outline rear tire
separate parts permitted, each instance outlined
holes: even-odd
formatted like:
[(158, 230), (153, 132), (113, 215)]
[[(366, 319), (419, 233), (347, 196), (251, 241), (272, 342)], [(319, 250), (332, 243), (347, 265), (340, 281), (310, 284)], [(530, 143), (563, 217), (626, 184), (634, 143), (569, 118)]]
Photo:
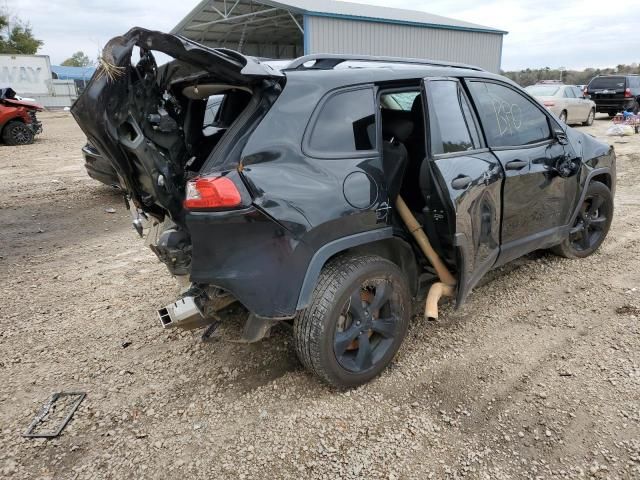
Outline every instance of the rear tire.
[(25, 145), (33, 143), (34, 139), (33, 131), (25, 124), (19, 121), (14, 121), (7, 122), (2, 132), (3, 141), (8, 145), (12, 146)]
[(607, 112), (609, 117), (612, 118), (616, 116), (617, 112)]
[(560, 121), (565, 124), (567, 124), (567, 112), (563, 110), (560, 114), (559, 117)]
[(294, 341), (297, 354), (304, 366), (325, 382), (339, 388), (350, 388), (366, 383), (381, 373), (389, 364), (397, 352), (404, 338), (409, 324), (411, 301), (407, 281), (401, 270), (393, 263), (381, 257), (368, 255), (338, 257), (328, 262), (322, 270), (309, 307), (298, 314), (294, 321)]
[(583, 125), (586, 126), (590, 126), (594, 123), (595, 115), (595, 110), (593, 109), (591, 109), (588, 117), (584, 123), (583, 121)]
[(568, 238), (551, 250), (556, 254), (571, 259), (588, 257), (596, 251), (603, 243), (609, 230), (612, 221), (614, 210), (613, 198), (610, 189), (603, 183), (595, 181), (588, 186), (584, 201), (580, 207), (580, 211)]

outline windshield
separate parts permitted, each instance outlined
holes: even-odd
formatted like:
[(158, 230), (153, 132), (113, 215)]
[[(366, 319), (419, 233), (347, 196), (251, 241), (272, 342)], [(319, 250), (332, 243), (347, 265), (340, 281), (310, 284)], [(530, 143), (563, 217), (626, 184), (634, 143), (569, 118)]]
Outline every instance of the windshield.
[(534, 85), (532, 86), (526, 87), (526, 91), (531, 95), (536, 96), (555, 96), (559, 90), (559, 86), (547, 85)]
[(590, 82), (589, 87), (591, 89), (625, 89), (625, 77), (615, 76), (609, 77), (599, 77), (595, 78)]

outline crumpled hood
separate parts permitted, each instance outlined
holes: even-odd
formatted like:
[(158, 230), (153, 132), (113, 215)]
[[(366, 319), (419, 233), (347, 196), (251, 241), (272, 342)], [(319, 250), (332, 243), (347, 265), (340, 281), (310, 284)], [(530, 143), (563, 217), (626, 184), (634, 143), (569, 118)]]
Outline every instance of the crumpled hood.
[(43, 111), (44, 107), (40, 105), (33, 102), (21, 100), (5, 98), (0, 100), (3, 103), (7, 105), (19, 107), (24, 107), (37, 110), (35, 111)]

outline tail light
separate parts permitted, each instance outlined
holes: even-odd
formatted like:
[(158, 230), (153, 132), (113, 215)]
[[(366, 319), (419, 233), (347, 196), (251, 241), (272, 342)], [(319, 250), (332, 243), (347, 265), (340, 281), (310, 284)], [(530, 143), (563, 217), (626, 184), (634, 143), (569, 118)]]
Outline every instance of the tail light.
[(544, 106), (548, 107), (552, 107), (555, 106), (555, 102), (553, 101), (545, 101), (543, 102)]
[(588, 96), (588, 89), (586, 86), (583, 91), (583, 94), (585, 97)]
[(624, 97), (626, 98), (630, 98), (632, 97), (632, 93), (630, 88), (626, 88), (624, 93)]
[(199, 177), (188, 182), (186, 186), (186, 197), (183, 205), (186, 209), (195, 210), (200, 209), (229, 208), (241, 206), (242, 200), (241, 194), (233, 181), (226, 177)]

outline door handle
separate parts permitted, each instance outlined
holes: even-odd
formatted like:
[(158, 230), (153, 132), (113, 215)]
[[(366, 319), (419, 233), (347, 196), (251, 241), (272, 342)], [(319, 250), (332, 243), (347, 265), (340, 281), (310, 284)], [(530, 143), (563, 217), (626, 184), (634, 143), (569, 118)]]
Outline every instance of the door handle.
[(451, 185), (453, 189), (457, 190), (461, 190), (467, 188), (472, 182), (472, 178), (468, 176), (459, 176), (452, 180)]
[(514, 160), (509, 162), (506, 164), (506, 169), (509, 170), (520, 170), (528, 165), (528, 161), (518, 160)]

